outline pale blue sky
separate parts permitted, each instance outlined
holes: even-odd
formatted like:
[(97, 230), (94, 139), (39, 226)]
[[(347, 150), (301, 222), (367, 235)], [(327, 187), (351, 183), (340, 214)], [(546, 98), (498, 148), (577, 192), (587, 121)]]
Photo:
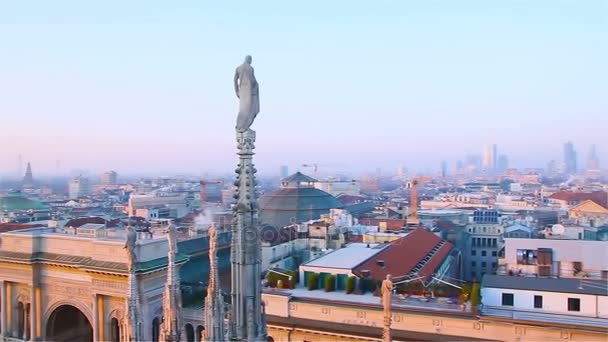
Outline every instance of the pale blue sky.
[(596, 143), (601, 156), (608, 156), (608, 141), (605, 136), (608, 119), (608, 2), (588, 0), (470, 1), (174, 1), (2, 1), (0, 10), (0, 173), (15, 173), (19, 152), (40, 172), (53, 172), (59, 159), (63, 168), (114, 169), (120, 172), (199, 172), (203, 170), (230, 171), (235, 162), (233, 129), (237, 107), (231, 83), (234, 70), (245, 54), (252, 54), (261, 90), (261, 112), (253, 127), (258, 131), (257, 164), (262, 171), (277, 172), (279, 164), (297, 165), (306, 162), (317, 162), (338, 169), (371, 170), (379, 166), (392, 171), (400, 164), (419, 170), (437, 170), (442, 158), (454, 162), (470, 152), (479, 153), (485, 143), (498, 143), (500, 152), (508, 154), (515, 166), (544, 166), (549, 159), (561, 160), (562, 142), (573, 140), (583, 163), (591, 143)]

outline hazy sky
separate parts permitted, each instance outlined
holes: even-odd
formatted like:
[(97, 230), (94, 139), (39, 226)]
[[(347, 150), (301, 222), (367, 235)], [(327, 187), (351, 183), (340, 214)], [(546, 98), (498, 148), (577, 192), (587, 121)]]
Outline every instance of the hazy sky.
[(470, 1), (353, 1), (108, 1), (1, 1), (0, 12), (0, 173), (16, 173), (18, 153), (32, 162), (35, 171), (53, 173), (60, 159), (62, 172), (81, 167), (95, 171), (113, 169), (123, 173), (230, 171), (236, 163), (234, 133), (237, 103), (232, 87), (233, 71), (246, 54), (252, 54), (261, 93), (261, 111), (253, 127), (258, 133), (256, 164), (262, 171), (277, 172), (280, 164), (320, 163), (336, 169), (373, 170), (378, 166), (393, 170), (401, 163), (412, 169), (436, 171), (442, 158), (454, 162), (468, 153), (480, 153), (484, 144), (497, 142), (500, 153), (509, 154), (513, 166), (543, 166), (550, 159), (562, 160), (562, 143), (572, 139), (583, 163), (591, 144), (596, 142), (604, 167), (608, 162), (608, 62), (608, 2), (588, 0)]

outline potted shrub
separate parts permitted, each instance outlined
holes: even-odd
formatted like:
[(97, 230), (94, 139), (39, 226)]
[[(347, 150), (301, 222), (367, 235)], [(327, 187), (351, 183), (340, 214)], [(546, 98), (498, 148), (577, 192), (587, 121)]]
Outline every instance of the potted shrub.
[(347, 278), (345, 286), (345, 290), (347, 294), (351, 294), (355, 290), (356, 284), (356, 278), (355, 276), (351, 276)]
[(331, 292), (335, 290), (335, 276), (333, 275), (328, 275), (325, 279), (325, 291), (327, 292)]

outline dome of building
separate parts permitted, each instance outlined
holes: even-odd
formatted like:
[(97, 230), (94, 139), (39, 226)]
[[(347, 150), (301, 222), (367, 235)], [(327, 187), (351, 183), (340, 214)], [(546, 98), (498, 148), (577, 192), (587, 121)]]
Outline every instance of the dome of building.
[(0, 211), (6, 211), (10, 212), (14, 211), (41, 210), (48, 209), (48, 207), (42, 203), (34, 200), (31, 200), (23, 196), (21, 192), (14, 192), (6, 195), (7, 196), (0, 197)]
[(324, 191), (314, 188), (315, 179), (299, 172), (282, 180), (280, 189), (272, 193), (262, 196), (259, 201), (260, 209), (260, 223), (267, 224), (277, 227), (281, 227), (314, 219), (318, 219), (323, 214), (329, 213), (330, 209), (339, 208), (343, 208), (343, 204), (335, 197)]

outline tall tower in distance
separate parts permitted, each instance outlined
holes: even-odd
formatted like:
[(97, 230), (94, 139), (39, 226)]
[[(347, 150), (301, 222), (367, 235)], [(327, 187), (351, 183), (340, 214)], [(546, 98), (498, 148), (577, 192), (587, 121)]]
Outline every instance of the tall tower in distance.
[(508, 157), (506, 154), (502, 154), (498, 156), (498, 157), (496, 169), (497, 172), (505, 172), (509, 167), (509, 162)]
[(600, 169), (599, 160), (599, 158), (597, 154), (596, 147), (595, 145), (592, 145), (588, 156), (587, 161), (586, 169), (589, 171), (595, 171)]
[(34, 183), (33, 175), (32, 173), (30, 161), (29, 163), (28, 161), (25, 174), (22, 181), (22, 186), (25, 187), (29, 187), (33, 185)]
[(569, 141), (564, 144), (564, 153), (563, 157), (564, 161), (564, 169), (565, 173), (569, 174), (573, 174), (577, 172), (577, 155), (572, 142)]
[(496, 169), (496, 161), (497, 157), (496, 154), (497, 150), (497, 146), (498, 145), (494, 144), (492, 145), (488, 145), (484, 146), (483, 152), (482, 155), (482, 167), (483, 171), (493, 173)]
[(281, 179), (285, 178), (289, 176), (289, 169), (287, 165), (281, 165), (280, 170), (280, 177)]
[(117, 173), (114, 171), (107, 171), (102, 174), (100, 178), (100, 183), (103, 185), (113, 185), (117, 184)]

